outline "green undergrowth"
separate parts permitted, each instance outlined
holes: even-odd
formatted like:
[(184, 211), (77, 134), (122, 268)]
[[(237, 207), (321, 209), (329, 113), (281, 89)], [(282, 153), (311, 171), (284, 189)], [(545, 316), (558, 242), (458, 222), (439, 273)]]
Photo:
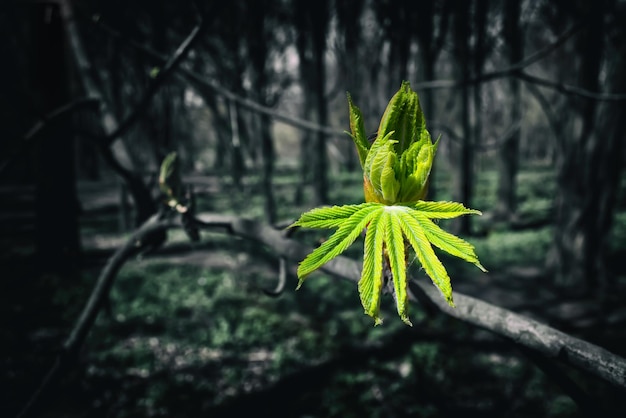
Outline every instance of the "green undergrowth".
[[(544, 411), (545, 399), (558, 399), (559, 391), (546, 385), (540, 372), (520, 359), (509, 347), (484, 335), (476, 341), (477, 334), (470, 328), (443, 318), (428, 318), (420, 308), (414, 313), (415, 330), (405, 330), (399, 321), (391, 321), (383, 327), (372, 328), (370, 321), (365, 320), (352, 284), (317, 275), (298, 293), (290, 286), (278, 299), (262, 295), (260, 286), (265, 285), (273, 272), (267, 270), (254, 275), (245, 273), (245, 265), (234, 269), (176, 266), (158, 261), (132, 262), (122, 270), (111, 295), (111, 315), (100, 317), (86, 347), (81, 391), (92, 398), (91, 416), (161, 416), (230, 415), (231, 408), (239, 408), (243, 396), (266, 390), (292, 374), (315, 371), (309, 381), (301, 381), (302, 389), (281, 400), (283, 407), (299, 416), (357, 417), (361, 416), (386, 417), (390, 408), (399, 416), (423, 416), (438, 417), (449, 408), (472, 413), (493, 410), (506, 411), (507, 399), (524, 398), (522, 411)], [(392, 300), (384, 300), (382, 310), (391, 315), (394, 309)], [(400, 335), (407, 339), (401, 344), (389, 344), (390, 339)], [(344, 359), (328, 369), (324, 366), (338, 357)], [(380, 351), (361, 357), (362, 349)], [(479, 380), (481, 385), (459, 384)], [(250, 414), (255, 411), (256, 399), (250, 406)]]
[[(43, 416), (138, 417), (254, 416), (261, 415), (304, 417), (442, 417), (449, 416), (578, 417), (575, 404), (537, 368), (505, 342), (453, 320), (427, 315), (418, 303), (411, 306), (413, 329), (406, 329), (400, 321), (386, 321), (384, 327), (374, 327), (363, 312), (354, 283), (338, 280), (315, 271), (302, 289), (295, 293), (297, 278), (289, 276), (284, 294), (274, 299), (261, 291), (276, 286), (278, 261), (270, 251), (226, 234), (202, 234), (207, 243), (194, 248), (206, 256), (205, 265), (173, 262), (177, 254), (149, 256), (132, 260), (123, 267), (114, 285), (109, 302), (89, 336), (67, 392)], [(474, 244), (484, 266), (494, 275), (512, 267), (543, 267), (553, 230), (548, 226), (518, 230), (479, 228), (480, 235), (463, 238)], [(520, 212), (529, 217), (549, 220), (553, 190), (548, 171), (521, 172), (519, 182)], [(262, 219), (262, 198), (256, 187), (235, 192), (199, 196), (200, 210)], [(90, 268), (72, 290), (63, 288), (59, 279), (45, 287), (53, 296), (36, 301), (40, 305), (53, 304), (57, 313), (63, 306), (62, 330), (68, 330), (100, 270)], [(312, 190), (305, 187), (303, 204), (293, 205), (295, 174), (281, 174), (276, 191), (280, 220), (294, 220), (298, 214), (311, 208)], [(330, 200), (338, 205), (362, 202), (361, 173), (341, 173), (341, 186), (330, 189)], [(495, 171), (480, 173), (474, 200), (468, 205), (487, 213), (495, 202)], [(468, 284), (483, 274), (465, 262), (438, 252), (454, 282)], [(438, 201), (450, 198), (450, 176), (440, 166), (435, 177)], [(297, 231), (295, 239), (314, 247), (329, 237), (328, 231)], [(595, 380), (572, 374), (592, 396), (609, 396)], [(391, 295), (381, 297), (381, 314), (392, 319), (395, 308)], [(92, 233), (111, 232), (114, 220), (91, 222)], [(362, 258), (362, 237), (344, 255), (354, 259)], [(623, 241), (626, 218), (619, 214), (614, 234)], [(408, 270), (413, 277), (428, 280), (415, 261)], [(66, 402), (76, 405), (77, 413), (69, 414)], [(62, 341), (62, 332), (51, 344), (55, 347)], [(177, 241), (185, 239), (179, 232), (174, 234)]]

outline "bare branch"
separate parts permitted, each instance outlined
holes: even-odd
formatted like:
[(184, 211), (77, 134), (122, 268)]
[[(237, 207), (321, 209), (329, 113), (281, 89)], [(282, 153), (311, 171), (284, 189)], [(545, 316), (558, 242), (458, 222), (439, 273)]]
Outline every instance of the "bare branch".
[[(236, 103), (242, 107), (249, 110), (272, 117), (273, 119), (295, 127), (315, 132), (321, 132), (333, 136), (347, 137), (344, 131), (339, 130), (275, 111), (274, 109), (262, 105), (252, 100), (242, 97), (235, 93), (223, 87), (216, 81), (211, 79), (206, 76), (179, 66), (178, 70), (186, 77), (196, 85), (210, 90)], [(151, 58), (161, 62), (165, 62), (166, 57), (153, 49), (139, 43), (124, 38), (120, 33), (101, 22), (97, 22), (98, 27), (111, 36), (120, 39), (124, 39), (126, 43), (145, 54)]]
[(118, 249), (108, 261), (99, 276), (95, 286), (90, 296), (54, 364), (18, 416), (20, 418), (31, 415), (39, 405), (41, 400), (46, 393), (54, 384), (66, 369), (70, 367), (77, 358), (80, 350), (99, 313), (104, 302), (108, 296), (118, 272), (128, 259), (139, 252), (148, 242), (151, 235), (172, 226), (172, 222), (168, 220), (159, 220), (158, 215), (154, 215), (141, 226), (122, 247)]
[[(434, 304), (445, 314), (476, 326), (493, 332), (531, 350), (536, 351), (549, 358), (557, 359), (574, 367), (588, 372), (619, 387), (626, 388), (626, 359), (614, 354), (603, 348), (569, 335), (531, 319), (458, 292), (454, 293), (456, 308), (449, 307), (445, 299), (441, 297), (439, 291), (424, 280), (414, 281)], [(202, 228), (209, 228), (214, 224), (222, 228), (228, 225), (232, 234), (262, 243), (269, 247), (278, 255), (294, 261), (300, 261), (310, 250), (293, 240), (283, 237), (282, 233), (267, 225), (235, 217), (216, 215), (202, 215)], [(332, 260), (320, 269), (334, 276), (356, 282), (360, 279), (361, 267), (359, 263), (341, 256)]]
[(22, 137), (14, 152), (4, 161), (0, 165), (0, 174), (29, 146), (32, 144), (39, 134), (58, 120), (68, 116), (75, 111), (84, 108), (96, 106), (99, 104), (99, 100), (95, 98), (86, 97), (74, 100), (51, 111), (40, 118)]
[(525, 81), (553, 89), (567, 95), (573, 95), (597, 101), (626, 101), (626, 93), (599, 93), (590, 91), (576, 86), (552, 81), (528, 74), (528, 73), (522, 71), (511, 75), (513, 75)]
[(172, 56), (166, 61), (163, 67), (159, 71), (139, 102), (135, 106), (128, 116), (123, 119), (115, 130), (107, 135), (105, 141), (108, 145), (127, 132), (130, 127), (136, 122), (147, 109), (150, 104), (152, 99), (166, 80), (177, 68), (184, 59), (203, 31), (206, 27), (206, 20), (200, 18), (200, 21), (183, 41)]
[[(442, 313), (509, 339), (524, 349), (539, 353), (547, 358), (560, 360), (564, 363), (588, 372), (619, 387), (626, 388), (626, 360), (602, 348), (510, 311), (458, 292), (454, 293), (456, 308), (451, 308), (435, 287), (427, 284), (425, 280), (411, 280), (412, 293), (419, 293), (422, 302), (430, 309), (439, 309)], [(108, 296), (118, 272), (125, 262), (149, 243), (149, 238), (154, 234), (169, 228), (184, 228), (182, 222), (169, 219), (159, 219), (159, 215), (154, 215), (135, 232), (122, 248), (117, 250), (104, 267), (88, 300), (54, 364), (18, 417), (22, 418), (31, 414), (51, 386), (74, 361), (95, 321), (104, 301)], [(217, 230), (266, 245), (282, 259), (301, 261), (311, 250), (293, 239), (286, 237), (284, 233), (266, 224), (229, 215), (201, 214), (193, 222), (196, 227), (209, 230)], [(321, 270), (333, 276), (355, 282), (360, 279), (361, 264), (340, 255), (324, 265)]]
[(446, 89), (464, 87), (470, 85), (475, 85), (499, 79), (513, 76), (523, 80), (547, 87), (567, 95), (574, 95), (598, 101), (626, 101), (626, 93), (607, 93), (593, 92), (579, 87), (551, 81), (526, 73), (523, 70), (542, 59), (559, 47), (567, 40), (581, 29), (585, 25), (582, 23), (578, 23), (561, 34), (553, 43), (523, 59), (521, 61), (506, 68), (485, 73), (468, 80), (434, 80), (415, 84), (414, 89), (420, 90)]

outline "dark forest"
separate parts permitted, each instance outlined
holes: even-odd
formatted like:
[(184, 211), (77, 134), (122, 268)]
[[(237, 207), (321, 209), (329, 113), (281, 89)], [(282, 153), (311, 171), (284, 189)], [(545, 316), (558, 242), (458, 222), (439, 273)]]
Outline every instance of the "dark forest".
[[(626, 0), (247, 0), (233, 1), (7, 0), (0, 5), (0, 336), (2, 380), (1, 417), (409, 417), (619, 417), (626, 408), (626, 148)], [(332, 231), (288, 227), (312, 208), (368, 202), (368, 179), (354, 130), (352, 102), (359, 107), (372, 151), (379, 140), (377, 128), (388, 102), (406, 81), (416, 93), (436, 151), (421, 201), (457, 201), (483, 215), (444, 219), (435, 223), (472, 246), (486, 272), (435, 248), (451, 279), (455, 308), (447, 304), (418, 250), (405, 256), (411, 327), (396, 315), (397, 287), (382, 290), (379, 326), (363, 312), (356, 283), (366, 273), (369, 224), (344, 253), (311, 274), (298, 291), (298, 264), (315, 248), (326, 248)], [(386, 240), (381, 261), (393, 269), (391, 248)], [(395, 271), (376, 275), (386, 282)]]

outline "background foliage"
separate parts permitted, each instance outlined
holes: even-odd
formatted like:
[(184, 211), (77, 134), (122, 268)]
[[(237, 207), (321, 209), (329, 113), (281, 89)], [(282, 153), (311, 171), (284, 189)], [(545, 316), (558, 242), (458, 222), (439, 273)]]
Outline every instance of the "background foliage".
[[(454, 289), (503, 306), (624, 355), (624, 255), (626, 234), (623, 168), (625, 66), (624, 1), (332, 1), (149, 2), (89, 1), (72, 4), (82, 51), (78, 51), (59, 7), (69, 2), (32, 3), (6, 1), (0, 8), (0, 149), (0, 305), (3, 384), (1, 415), (15, 416), (34, 391), (70, 331), (104, 263), (136, 225), (158, 209), (158, 165), (170, 151), (178, 151), (184, 183), (193, 185), (196, 211), (236, 214), (285, 226), (303, 212), (321, 204), (362, 203), (362, 176), (350, 136), (345, 91), (360, 105), (366, 125), (374, 127), (388, 99), (404, 79), (419, 93), (433, 138), (441, 135), (431, 191), (436, 200), (457, 200), (486, 214), (467, 223), (440, 222), (474, 244), (488, 275), (459, 260), (439, 254), (455, 281)], [(151, 249), (134, 257), (122, 270), (75, 366), (58, 384), (39, 416), (225, 416), (264, 411), (276, 416), (542, 416), (559, 417), (584, 416), (569, 393), (508, 341), (415, 306), (412, 331), (395, 320), (374, 329), (362, 310), (354, 286), (316, 273), (295, 293), (296, 277), (289, 275), (286, 290), (276, 299), (262, 293), (277, 281), (278, 259), (265, 248), (224, 234), (202, 233), (202, 241), (192, 244), (182, 231), (170, 231), (167, 236), (152, 236)], [(549, 359), (606, 412), (624, 410), (624, 391)], [(199, 16), (205, 24), (187, 54), (142, 107), (165, 63), (198, 24)], [(120, 126), (138, 108), (142, 112), (123, 134), (112, 139), (105, 121), (115, 119)], [(315, 247), (329, 236), (322, 231), (301, 231), (295, 237)], [(393, 317), (393, 298), (385, 297), (381, 308), (387, 317)], [(409, 274), (428, 280), (413, 260)], [(359, 259), (363, 252), (355, 245), (346, 254)], [(69, 104), (72, 110), (57, 118), (54, 112)]]

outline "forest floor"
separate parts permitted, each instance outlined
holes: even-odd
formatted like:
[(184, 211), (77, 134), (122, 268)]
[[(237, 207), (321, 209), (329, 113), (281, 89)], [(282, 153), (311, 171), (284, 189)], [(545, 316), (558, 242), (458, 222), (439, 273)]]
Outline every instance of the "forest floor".
[[(261, 290), (274, 287), (277, 274), (277, 259), (256, 245), (218, 233), (203, 234), (202, 243), (190, 244), (182, 232), (170, 232), (166, 247), (133, 259), (122, 269), (112, 291), (110, 301), (90, 335), (78, 367), (63, 384), (58, 398), (45, 416), (235, 416), (240, 412), (271, 411), (274, 416), (452, 416), (456, 415), (580, 417), (573, 401), (503, 340), (449, 320), (427, 318), (417, 305), (411, 311), (416, 327), (407, 330), (394, 315), (391, 299), (383, 301), (384, 326), (375, 328), (363, 314), (353, 285), (315, 274), (297, 293), (293, 276), (279, 299), (265, 296)], [(622, 303), (626, 285), (622, 278), (604, 304), (567, 286), (555, 286), (544, 268), (551, 237), (550, 225), (513, 231), (475, 222), (476, 236), (467, 237), (490, 272), (485, 274), (464, 263), (444, 257), (455, 290), (523, 314), (626, 356), (626, 306)], [(105, 260), (130, 236), (119, 210), (122, 194), (116, 182), (80, 184), (81, 234), (84, 258), (81, 280), (64, 288), (62, 278), (51, 278), (4, 294), (4, 318), (19, 317), (21, 321), (3, 326), (6, 370), (13, 387), (5, 407), (12, 412), (25, 399), (53, 358), (79, 312)], [(192, 179), (199, 194), (199, 211), (231, 214), (260, 219), (263, 197), (258, 194), (254, 177), (239, 192), (230, 194), (223, 178), (197, 177)], [(520, 214), (531, 223), (551, 215), (542, 173), (522, 175)], [(607, 408), (624, 404), (613, 389), (576, 371), (568, 373)], [(292, 204), (294, 177), (280, 177), (276, 183), (280, 219), (290, 220), (307, 207)], [(359, 176), (345, 175), (331, 195), (332, 202), (346, 203), (360, 200)], [(475, 206), (484, 211), (493, 203), (493, 177), (484, 177), (478, 182)], [(324, 235), (303, 233), (295, 239), (310, 242)], [(346, 255), (358, 258), (361, 250), (353, 247)], [(37, 296), (24, 301), (30, 291), (37, 291)]]

